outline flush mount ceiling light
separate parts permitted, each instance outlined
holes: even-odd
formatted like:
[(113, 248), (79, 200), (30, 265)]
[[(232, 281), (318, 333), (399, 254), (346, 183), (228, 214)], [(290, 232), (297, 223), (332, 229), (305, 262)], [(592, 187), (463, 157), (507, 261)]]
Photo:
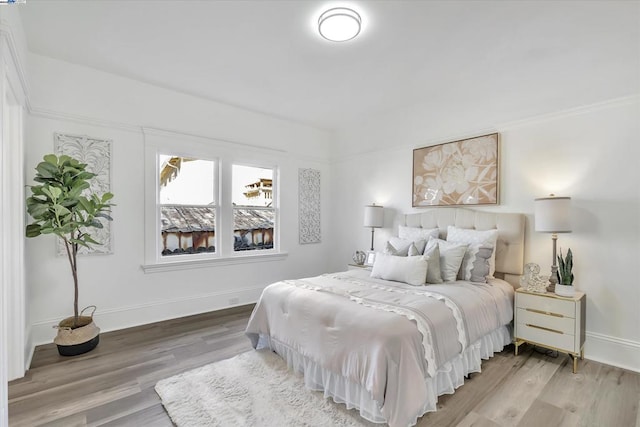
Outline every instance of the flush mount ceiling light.
[(357, 36), (361, 29), (361, 18), (359, 14), (353, 10), (348, 8), (332, 8), (321, 14), (318, 21), (318, 30), (321, 36), (328, 40), (338, 42), (351, 40)]

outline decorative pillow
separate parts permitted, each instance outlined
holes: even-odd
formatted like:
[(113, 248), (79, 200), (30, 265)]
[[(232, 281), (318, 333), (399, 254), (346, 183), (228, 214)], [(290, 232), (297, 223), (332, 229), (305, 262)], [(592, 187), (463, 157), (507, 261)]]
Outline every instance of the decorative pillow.
[[(396, 248), (388, 241), (387, 241), (384, 250), (383, 248), (383, 253), (388, 255), (399, 256), (406, 256), (407, 254), (402, 255), (401, 251), (400, 251)], [(407, 250), (408, 252), (408, 247)]]
[(392, 237), (387, 243), (385, 247), (384, 253), (397, 256), (405, 256), (409, 255), (410, 247), (414, 244), (414, 251), (410, 256), (418, 255), (422, 255), (426, 244), (426, 240), (421, 239), (414, 241), (400, 238), (396, 237)]
[[(472, 282), (478, 282), (487, 283), (487, 276), (489, 276), (490, 266), (490, 259), (494, 251), (492, 247), (483, 246), (477, 248), (477, 252), (475, 256), (475, 261), (474, 261), (470, 270), (469, 279), (466, 279)], [(463, 264), (464, 266), (464, 259)]]
[[(492, 277), (495, 271), (495, 251), (498, 235), (498, 230), (496, 229), (479, 231), (480, 230), (468, 229), (464, 229), (452, 226), (448, 226), (447, 235), (447, 242), (466, 243), (470, 245), (475, 244), (481, 246), (494, 248), (490, 261), (490, 267), (489, 276)], [(470, 263), (474, 263), (472, 259)]]
[(440, 267), (440, 254), (439, 247), (437, 243), (433, 243), (431, 247), (427, 247), (424, 252), (424, 254), (428, 259), (428, 268), (427, 272), (426, 281), (429, 284), (438, 284), (443, 283), (442, 275)]
[(427, 246), (427, 251), (432, 247), (430, 246), (437, 244), (440, 252), (440, 266), (442, 278), (445, 282), (449, 282), (456, 281), (468, 244), (447, 242), (447, 241), (431, 237)]
[(423, 240), (428, 241), (430, 237), (438, 238), (439, 228), (427, 229), (419, 227), (409, 227), (400, 225), (399, 227), (398, 234), (399, 238), (408, 240), (415, 241), (423, 239)]
[(380, 252), (376, 257), (372, 268), (371, 277), (394, 281), (403, 282), (415, 286), (420, 286), (425, 284), (428, 268), (428, 264), (427, 257), (423, 256), (405, 257), (389, 255)]
[[(408, 255), (409, 257), (422, 255), (422, 253), (424, 250), (424, 244), (423, 247), (423, 251), (418, 250), (418, 249), (416, 246), (415, 242), (412, 242), (408, 250)], [(426, 241), (425, 244), (426, 246)]]

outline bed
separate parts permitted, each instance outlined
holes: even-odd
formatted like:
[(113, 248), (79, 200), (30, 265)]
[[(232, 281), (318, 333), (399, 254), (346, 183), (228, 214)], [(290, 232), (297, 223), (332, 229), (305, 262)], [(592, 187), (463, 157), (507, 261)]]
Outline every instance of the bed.
[(363, 419), (376, 423), (386, 423), (392, 427), (413, 426), (424, 413), (435, 411), (438, 396), (453, 392), (464, 383), (465, 376), (481, 370), (481, 360), (489, 358), (512, 341), (513, 295), (523, 268), (525, 218), (522, 214), (485, 212), (459, 208), (440, 208), (402, 216), (400, 223), (407, 227), (438, 230), (439, 238), (445, 239), (448, 226), (477, 230), (497, 230), (495, 249), (495, 274), (484, 283), (474, 283), (462, 280), (426, 286), (414, 286), (404, 283), (373, 278), (363, 269), (274, 283), (265, 289), (252, 314), (246, 332), (255, 349), (269, 348), (286, 360), (291, 369), (303, 373), (306, 388), (323, 391), (325, 396), (358, 410)]

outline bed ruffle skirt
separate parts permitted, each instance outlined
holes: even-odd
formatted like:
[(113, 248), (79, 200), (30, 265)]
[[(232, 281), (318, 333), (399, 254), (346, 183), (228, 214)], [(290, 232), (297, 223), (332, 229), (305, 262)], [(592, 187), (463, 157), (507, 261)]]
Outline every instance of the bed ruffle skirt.
[[(348, 381), (345, 377), (327, 370), (308, 358), (301, 355), (286, 345), (265, 335), (261, 335), (256, 349), (269, 348), (281, 356), (287, 363), (290, 369), (303, 374), (306, 388), (316, 391), (323, 391), (325, 398), (331, 397), (335, 402), (346, 405), (348, 409), (357, 409), (363, 418), (374, 423), (387, 423), (380, 410), (381, 405), (372, 399), (371, 394), (359, 384)], [(437, 398), (441, 395), (454, 393), (456, 389), (464, 384), (464, 377), (471, 373), (481, 372), (481, 361), (489, 359), (494, 353), (502, 351), (505, 345), (510, 344), (512, 340), (511, 327), (507, 325), (494, 330), (467, 347), (464, 352), (442, 365), (437, 371), (435, 378), (425, 378), (428, 391), (428, 397), (422, 409), (422, 415), (428, 412), (436, 411)], [(414, 425), (417, 421), (416, 417), (410, 425)]]

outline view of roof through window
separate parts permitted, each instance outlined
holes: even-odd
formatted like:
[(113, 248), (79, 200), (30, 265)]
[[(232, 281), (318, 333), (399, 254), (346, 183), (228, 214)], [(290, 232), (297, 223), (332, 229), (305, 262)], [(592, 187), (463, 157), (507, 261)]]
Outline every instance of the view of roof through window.
[[(161, 155), (159, 179), (160, 185), (160, 209), (162, 248), (162, 255), (175, 255), (205, 252), (216, 252), (216, 217), (219, 213), (216, 209), (216, 162), (209, 160), (165, 155)], [(239, 165), (232, 165), (232, 190), (234, 251), (241, 251), (273, 248), (273, 235), (275, 220), (275, 212), (273, 208), (273, 169)]]

